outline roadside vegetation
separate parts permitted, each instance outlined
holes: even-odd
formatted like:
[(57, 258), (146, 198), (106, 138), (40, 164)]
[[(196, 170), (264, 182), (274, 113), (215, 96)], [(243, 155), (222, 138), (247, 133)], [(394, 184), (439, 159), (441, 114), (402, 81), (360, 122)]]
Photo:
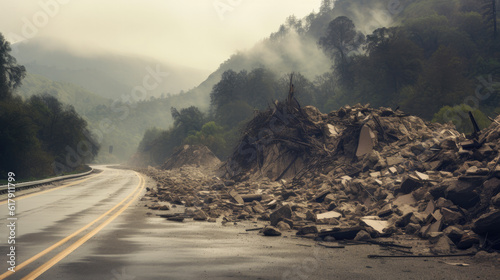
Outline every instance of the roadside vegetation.
[[(15, 172), (16, 179), (37, 178), (42, 178), (55, 175), (60, 172), (71, 172), (81, 168), (84, 164), (92, 161), (99, 149), (88, 130), (87, 122), (80, 116), (76, 112), (73, 106), (63, 104), (54, 97), (47, 94), (35, 95), (25, 100), (18, 96), (13, 95), (13, 91), (20, 86), (26, 74), (24, 67), (17, 64), (16, 60), (10, 53), (11, 49), (9, 44), (0, 33), (0, 179), (6, 179), (8, 172)], [(70, 154), (77, 150), (79, 155)], [(60, 164), (64, 164), (65, 168), (60, 168)], [(72, 164), (67, 164), (69, 160)]]

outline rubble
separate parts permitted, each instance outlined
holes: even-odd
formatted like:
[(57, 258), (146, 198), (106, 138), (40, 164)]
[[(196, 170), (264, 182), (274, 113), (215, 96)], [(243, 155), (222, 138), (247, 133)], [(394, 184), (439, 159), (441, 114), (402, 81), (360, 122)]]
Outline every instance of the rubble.
[(480, 244), (488, 249), (500, 249), (500, 165), (500, 125), (495, 122), (471, 139), (459, 133), (449, 124), (428, 123), (417, 117), (407, 115), (400, 111), (387, 108), (374, 109), (366, 105), (347, 106), (325, 115), (310, 105), (302, 108), (297, 102), (288, 101), (275, 103), (273, 108), (259, 113), (249, 122), (234, 153), (216, 174), (204, 172), (192, 165), (170, 170), (160, 170), (151, 167), (141, 170), (158, 183), (157, 187), (149, 190), (145, 198), (150, 206), (158, 202), (166, 202), (196, 209), (190, 217), (199, 220), (221, 219), (223, 223), (249, 221), (264, 225), (263, 234), (272, 236), (291, 230), (302, 236), (309, 236), (325, 241), (351, 239), (363, 240), (392, 235), (416, 235), (434, 241), (432, 252), (445, 255), (457, 249), (467, 249)]
[(278, 229), (272, 226), (268, 226), (263, 229), (263, 234), (266, 236), (281, 236), (282, 234)]
[(165, 162), (161, 168), (164, 169), (171, 170), (169, 169), (179, 168), (186, 165), (193, 165), (197, 167), (207, 168), (209, 169), (217, 167), (221, 162), (206, 146), (198, 145), (184, 145), (175, 150), (172, 156)]

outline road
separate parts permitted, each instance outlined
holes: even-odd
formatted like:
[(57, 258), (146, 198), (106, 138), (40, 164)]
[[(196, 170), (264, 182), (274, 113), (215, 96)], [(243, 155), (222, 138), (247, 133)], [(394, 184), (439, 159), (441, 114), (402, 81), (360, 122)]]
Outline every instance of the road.
[[(465, 262), (472, 265), (468, 267), (458, 267), (443, 263), (436, 259), (368, 259), (366, 255), (385, 253), (377, 246), (350, 246), (343, 249), (331, 249), (320, 247), (310, 240), (299, 239), (288, 233), (283, 237), (272, 238), (259, 236), (257, 232), (245, 232), (245, 228), (255, 226), (249, 223), (226, 226), (216, 223), (205, 223), (189, 221), (182, 223), (167, 221), (151, 213), (140, 200), (146, 186), (155, 184), (150, 180), (133, 171), (108, 168), (100, 165), (101, 173), (82, 178), (61, 182), (54, 186), (16, 198), (15, 229), (15, 273), (8, 271), (7, 255), (11, 251), (7, 241), (10, 233), (6, 225), (0, 229), (1, 279), (110, 279), (114, 280), (157, 279), (391, 279), (497, 279), (499, 269), (490, 263), (477, 263), (469, 257), (444, 260), (448, 262)], [(4, 223), (9, 225), (7, 203), (0, 203), (0, 213)]]

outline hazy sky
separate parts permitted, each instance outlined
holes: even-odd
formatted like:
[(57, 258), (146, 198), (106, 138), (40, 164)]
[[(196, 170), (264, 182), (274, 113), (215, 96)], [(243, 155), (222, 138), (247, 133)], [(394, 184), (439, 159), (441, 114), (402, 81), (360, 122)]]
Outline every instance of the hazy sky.
[(208, 70), (214, 70), (233, 53), (238, 50), (245, 50), (278, 29), (288, 16), (293, 14), (300, 18), (319, 8), (321, 0), (103, 0), (0, 0), (0, 8), (2, 12), (0, 19), (0, 31), (10, 42), (35, 37), (52, 37), (77, 47), (83, 51), (95, 49), (143, 55), (186, 66)]

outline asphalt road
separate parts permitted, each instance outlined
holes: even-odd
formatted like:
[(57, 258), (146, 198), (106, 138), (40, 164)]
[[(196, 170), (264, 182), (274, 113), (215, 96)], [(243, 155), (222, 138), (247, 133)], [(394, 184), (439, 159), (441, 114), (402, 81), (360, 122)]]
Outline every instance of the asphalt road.
[[(50, 188), (45, 188), (16, 198), (16, 211), (15, 216), (9, 216), (7, 203), (0, 204), (0, 213), (3, 223), (7, 225), (12, 221), (6, 219), (15, 217), (15, 251), (16, 273), (8, 272), (11, 249), (7, 242), (11, 234), (8, 226), (1, 226), (0, 234), (0, 279), (113, 279), (117, 280), (152, 279), (378, 279), (498, 279), (499, 268), (489, 262), (478, 262), (469, 257), (443, 259), (368, 259), (367, 254), (388, 254), (377, 246), (350, 246), (343, 249), (331, 249), (318, 246), (311, 240), (298, 239), (288, 232), (285, 237), (264, 237), (255, 232), (244, 232), (253, 224), (226, 225), (188, 221), (181, 223), (167, 221), (151, 213), (140, 200), (145, 186), (154, 185), (152, 181), (132, 171), (97, 167), (104, 171), (99, 174), (62, 182)], [(442, 262), (469, 263), (469, 267), (457, 267)]]

